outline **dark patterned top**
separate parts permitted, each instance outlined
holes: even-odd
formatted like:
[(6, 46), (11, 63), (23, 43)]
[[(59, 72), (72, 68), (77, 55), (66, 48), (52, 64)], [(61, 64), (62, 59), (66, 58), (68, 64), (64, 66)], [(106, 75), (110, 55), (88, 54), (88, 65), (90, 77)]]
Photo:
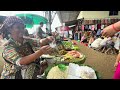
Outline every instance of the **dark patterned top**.
[(32, 75), (31, 75), (34, 71), (35, 67), (36, 66), (32, 63), (28, 65), (20, 65), (19, 62), (22, 57), (32, 54), (32, 52), (29, 47), (28, 47), (26, 43), (28, 43), (33, 47), (40, 47), (39, 40), (37, 39), (24, 39), (23, 44), (21, 44), (18, 42), (17, 42), (11, 38), (10, 37), (9, 42), (4, 48), (3, 53), (3, 58), (12, 63), (12, 64), (5, 62), (3, 69), (3, 71), (1, 75), (1, 79), (15, 79), (15, 74), (17, 70), (17, 67), (16, 66), (23, 68), (21, 70), (21, 72), (23, 79), (32, 79)]

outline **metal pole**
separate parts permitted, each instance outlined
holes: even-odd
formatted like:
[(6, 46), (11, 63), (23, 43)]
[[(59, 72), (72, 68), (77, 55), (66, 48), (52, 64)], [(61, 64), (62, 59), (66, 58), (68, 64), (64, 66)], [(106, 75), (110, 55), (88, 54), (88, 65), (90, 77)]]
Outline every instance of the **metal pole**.
[(49, 28), (51, 34), (51, 11), (49, 11)]

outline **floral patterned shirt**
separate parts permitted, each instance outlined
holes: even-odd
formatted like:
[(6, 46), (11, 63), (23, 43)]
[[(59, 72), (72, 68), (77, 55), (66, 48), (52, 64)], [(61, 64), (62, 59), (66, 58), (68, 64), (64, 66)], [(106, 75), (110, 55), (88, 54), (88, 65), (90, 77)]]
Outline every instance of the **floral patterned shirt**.
[[(20, 44), (20, 43), (16, 41), (11, 38), (8, 40), (10, 42), (4, 47), (3, 54), (3, 58), (12, 63), (12, 64), (5, 62), (1, 76), (1, 79), (15, 79), (15, 74), (17, 70), (16, 66), (21, 67), (22, 69), (22, 76), (24, 80), (25, 77), (24, 76), (25, 72), (29, 70), (27, 70), (28, 66), (29, 66), (33, 68), (34, 68), (34, 65), (20, 65), (19, 62), (22, 57), (32, 54), (29, 48), (27, 47), (22, 47), (25, 46), (26, 41), (27, 42), (33, 47), (40, 47), (39, 39), (24, 39), (23, 44)], [(28, 79), (30, 78), (28, 77), (27, 77)], [(24, 71), (24, 74), (23, 73)]]

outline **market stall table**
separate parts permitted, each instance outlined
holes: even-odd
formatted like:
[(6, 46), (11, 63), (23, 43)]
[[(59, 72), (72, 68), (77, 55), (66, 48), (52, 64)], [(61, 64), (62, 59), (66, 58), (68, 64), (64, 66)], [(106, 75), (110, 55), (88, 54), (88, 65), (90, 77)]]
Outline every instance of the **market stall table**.
[[(61, 61), (58, 63), (55, 62), (53, 58), (54, 58), (56, 57), (51, 58), (53, 57), (50, 58), (46, 58), (46, 60), (50, 62), (48, 63), (52, 62), (48, 67), (47, 71), (46, 69), (45, 72), (45, 73), (49, 71), (52, 66), (61, 64), (68, 65), (71, 63), (75, 63), (73, 64), (77, 63), (76, 64), (81, 66), (83, 63), (84, 65), (84, 63), (86, 59), (85, 56), (83, 60), (79, 61), (81, 59), (77, 58), (79, 59), (76, 63), (75, 60), (73, 58), (70, 60), (74, 60), (72, 61), (65, 62)], [(73, 50), (68, 52), (68, 53), (64, 55), (65, 57), (65, 55), (68, 57), (70, 55), (67, 55), (69, 53), (70, 54), (71, 53), (75, 53), (75, 52), (79, 54), (80, 51), (81, 52), (81, 50), (79, 50), (79, 48), (77, 50)], [(73, 46), (79, 47), (79, 43), (80, 42), (73, 41), (71, 42), (75, 45)], [(69, 45), (67, 41), (67, 43), (65, 42), (64, 41), (65, 46), (67, 46), (68, 48)], [(71, 47), (69, 47), (69, 48), (70, 48)], [(49, 60), (47, 60), (47, 59), (48, 59)], [(81, 61), (82, 61), (82, 62), (81, 63)], [(78, 64), (78, 62), (79, 62), (79, 63)], [(96, 72), (97, 72), (97, 71), (96, 70)], [(79, 52), (78, 52), (78, 51), (79, 51)]]
[(86, 56), (86, 60), (84, 64), (89, 65), (95, 68), (100, 74), (103, 80), (104, 79), (112, 79), (113, 78), (114, 70), (115, 70), (114, 65), (116, 58), (117, 55), (107, 55), (105, 54), (94, 50), (79, 43), (78, 45), (80, 49), (80, 52), (85, 54)]

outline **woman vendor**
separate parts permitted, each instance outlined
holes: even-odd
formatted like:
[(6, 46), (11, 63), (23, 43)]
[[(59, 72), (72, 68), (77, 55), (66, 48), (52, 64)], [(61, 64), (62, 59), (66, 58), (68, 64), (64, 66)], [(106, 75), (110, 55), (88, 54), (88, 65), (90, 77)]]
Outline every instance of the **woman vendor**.
[[(53, 40), (53, 37), (48, 37), (40, 40), (38, 39), (27, 39), (23, 38), (25, 27), (24, 22), (19, 18), (15, 16), (10, 16), (3, 22), (3, 26), (1, 27), (0, 31), (3, 35), (3, 38), (5, 38), (9, 41), (8, 42), (4, 47), (4, 49), (2, 55), (5, 61), (5, 62), (1, 76), (1, 79), (36, 79), (38, 74), (39, 74), (41, 66), (40, 68), (40, 61), (39, 57), (43, 54), (47, 54), (51, 51), (51, 47), (47, 44)], [(38, 47), (39, 46), (40, 48), (35, 53), (32, 48), (34, 47)]]

